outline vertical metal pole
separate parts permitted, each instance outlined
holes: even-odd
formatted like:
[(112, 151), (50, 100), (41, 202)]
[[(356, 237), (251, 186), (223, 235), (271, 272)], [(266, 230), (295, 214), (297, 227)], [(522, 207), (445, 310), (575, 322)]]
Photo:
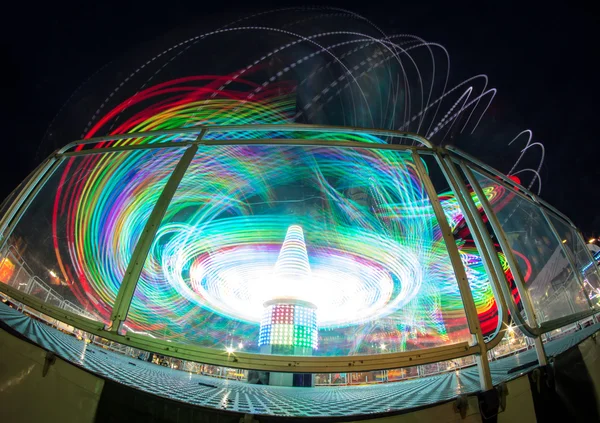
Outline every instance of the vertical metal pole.
[[(17, 289), (19, 289), (18, 285), (18, 281), (18, 277), (21, 271), (22, 269), (23, 271), (23, 263), (19, 263), (19, 267), (15, 275), (14, 276), (13, 282), (16, 283), (17, 283), (17, 286), (13, 286)], [(17, 262), (18, 264), (18, 262), (15, 258), (15, 262)], [(8, 280), (7, 283), (8, 285)], [(14, 259), (14, 256), (13, 257)]]
[[(509, 293), (506, 283), (506, 279), (495, 248), (484, 225), (478, 210), (469, 192), (452, 161), (448, 156), (441, 158), (439, 154), (436, 154), (436, 158), (446, 178), (452, 189), (471, 232), (476, 246), (481, 255), (485, 270), (492, 284), (490, 284), (500, 312), (499, 323), (505, 322), (508, 314), (507, 305), (508, 300), (503, 296), (503, 292)], [(499, 331), (504, 332), (503, 327)], [(489, 236), (485, 239), (484, 234)], [(507, 288), (504, 292), (502, 288)]]
[[(499, 281), (500, 289), (503, 294), (504, 303), (510, 310), (513, 319), (517, 320), (523, 328), (526, 333), (531, 336), (537, 336), (530, 329), (526, 323), (522, 320), (513, 300), (505, 274), (497, 254), (496, 248), (478, 209), (472, 199), (466, 202), (468, 207), (471, 211), (471, 216), (474, 220), (474, 226), (479, 229), (479, 234), (488, 252), (488, 257), (491, 261)], [(449, 158), (447, 161), (450, 171), (456, 172), (456, 179), (461, 180), (452, 162)], [(467, 189), (460, 183), (459, 187), (470, 196)]]
[[(463, 171), (474, 191), (479, 199), (482, 206), (496, 235), (507, 260), (520, 294), (528, 321), (531, 328), (537, 328), (536, 316), (534, 310), (528, 291), (524, 287), (523, 279), (510, 245), (502, 227), (479, 183), (468, 166), (462, 166)], [(534, 339), (539, 364), (542, 366), (547, 364), (547, 361), (540, 336), (536, 336)]]
[(542, 338), (541, 336), (536, 336), (538, 337), (532, 338), (535, 347), (536, 353), (538, 360), (539, 365), (542, 366), (546, 366), (547, 364), (547, 357), (546, 359), (545, 351)]
[(34, 280), (33, 277), (30, 276), (30, 277), (26, 286), (24, 290), (25, 293), (28, 294), (30, 293), (33, 285)]
[[(533, 201), (538, 205), (543, 216), (551, 230), (564, 254), (574, 274), (576, 279), (584, 294), (590, 307), (590, 308), (594, 308), (592, 303), (586, 291), (581, 275), (576, 266), (575, 258), (573, 257), (573, 253), (567, 249), (551, 220), (541, 204), (533, 197)], [(575, 312), (573, 307), (571, 304), (572, 311)], [(565, 289), (565, 294), (568, 295), (566, 291)]]
[(486, 359), (486, 348), (479, 321), (475, 304), (465, 270), (456, 245), (452, 232), (438, 198), (437, 193), (430, 179), (418, 153), (413, 149), (412, 154), (413, 161), (419, 178), (423, 184), (430, 201), (444, 240), (451, 262), (460, 292), (469, 328), (472, 335), (472, 342), (479, 346), (480, 352), (477, 356), (478, 366), (481, 370), (479, 373), (482, 390), (487, 391), (493, 387), (489, 365)]
[[(499, 325), (497, 337), (504, 333), (503, 326), (507, 316), (507, 312), (506, 303), (499, 289), (500, 283), (496, 272), (485, 245), (482, 241), (478, 228), (472, 215), (472, 210), (468, 208), (468, 203), (472, 203), (475, 206), (468, 191), (451, 161), (446, 162), (437, 152), (435, 158), (452, 190), (457, 200), (471, 232), (477, 248), (481, 255), (485, 270), (489, 278), (491, 287), (498, 306), (499, 314), (498, 320)], [(481, 387), (485, 391), (492, 388), (492, 383), (486, 344), (482, 341), (480, 353), (476, 358)], [(491, 254), (496, 254), (494, 250)]]
[(118, 292), (111, 315), (111, 331), (117, 333), (122, 323), (126, 318), (136, 287), (152, 243), (174, 194), (194, 157), (197, 151), (197, 144), (192, 144), (187, 149), (176, 166), (163, 189), (147, 221), (134, 250)]

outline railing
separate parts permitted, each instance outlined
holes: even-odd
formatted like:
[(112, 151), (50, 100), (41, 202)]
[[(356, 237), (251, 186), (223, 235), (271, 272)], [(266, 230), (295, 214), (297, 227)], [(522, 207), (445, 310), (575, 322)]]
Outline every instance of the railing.
[[(487, 352), (503, 340), (510, 316), (524, 333), (533, 339), (541, 366), (546, 363), (541, 335), (598, 313), (598, 305), (590, 299), (589, 291), (598, 289), (598, 269), (579, 232), (568, 218), (523, 187), (501, 173), (456, 148), (445, 149), (436, 147), (419, 135), (398, 131), (292, 124), (281, 125), (202, 126), (161, 131), (114, 135), (69, 143), (44, 161), (11, 197), (13, 201), (6, 209), (0, 223), (3, 249), (26, 212), (50, 179), (61, 166), (76, 157), (90, 157), (101, 154), (143, 150), (151, 151), (181, 151), (148, 216), (123, 275), (108, 321), (100, 321), (97, 314), (70, 302), (30, 272), (22, 259), (12, 250), (6, 254), (22, 265), (12, 283), (0, 284), (0, 291), (18, 301), (53, 318), (105, 339), (145, 351), (151, 351), (181, 359), (231, 368), (287, 372), (342, 373), (404, 368), (475, 355), (483, 390), (492, 389)], [(155, 338), (123, 330), (143, 267), (162, 220), (199, 147), (235, 145), (297, 147), (327, 147), (343, 149), (392, 150), (408, 154), (438, 223), (459, 289), (470, 336), (470, 341), (417, 350), (377, 354), (322, 357), (255, 354), (239, 351), (234, 353)], [(506, 222), (499, 219), (483, 189), (482, 182), (493, 183), (523, 204), (513, 207), (514, 213), (525, 207), (535, 208), (543, 217), (551, 245), (557, 244), (571, 271), (570, 277), (578, 287), (576, 294), (587, 298), (587, 304), (577, 303), (578, 312), (542, 321), (532, 299), (526, 273), (513, 248), (511, 235), (505, 232)], [(458, 204), (484, 265), (498, 310), (497, 327), (492, 336), (484, 339), (465, 265), (462, 261), (448, 220), (429, 172), (423, 163), (428, 157), (437, 163)], [(319, 133), (358, 134), (390, 138), (389, 143), (303, 138), (295, 134)], [(506, 272), (500, 260), (499, 248), (511, 272)], [(567, 228), (571, 240), (565, 241), (559, 231)], [(514, 280), (515, 291), (506, 277), (510, 274)], [(235, 138), (251, 132), (255, 138)], [(256, 133), (271, 134), (269, 138), (256, 137)], [(296, 138), (279, 137), (292, 132)], [(515, 292), (521, 297), (519, 304), (514, 300)], [(45, 293), (45, 297), (36, 294), (35, 289)], [(27, 279), (27, 283), (17, 281), (18, 277)]]
[(0, 281), (17, 291), (36, 297), (41, 300), (68, 312), (93, 320), (95, 316), (65, 298), (48, 284), (35, 275), (25, 261), (12, 245), (5, 250), (5, 253), (0, 255), (0, 269), (6, 261), (15, 266), (13, 272), (9, 277)]
[[(392, 382), (445, 373), (451, 371), (456, 371), (476, 364), (472, 357), (464, 357), (459, 359), (402, 369), (394, 369), (359, 373), (319, 374), (315, 375), (315, 386), (343, 386)], [(6, 253), (0, 257), (0, 264), (3, 259), (7, 259), (14, 264), (16, 269), (8, 279), (0, 282), (47, 302), (49, 297), (54, 298), (57, 306), (62, 309), (90, 319), (95, 318), (92, 314), (65, 299), (56, 290), (36, 276), (32, 276), (32, 270), (13, 246), (9, 246)], [(64, 325), (60, 321), (18, 302), (14, 304), (23, 311), (49, 324), (102, 348), (137, 359), (143, 354), (144, 360), (148, 360), (148, 352), (140, 350), (115, 342), (105, 340), (94, 335), (82, 332), (71, 326)], [(164, 365), (171, 368), (212, 377), (236, 380), (247, 381), (247, 371), (208, 365), (191, 361), (177, 360), (173, 363), (168, 361), (168, 357), (164, 357)], [(523, 335), (519, 333), (516, 338), (517, 343), (512, 347), (508, 342), (501, 354), (492, 356), (492, 351), (488, 352), (490, 360), (513, 354), (528, 348), (524, 344)], [(507, 332), (505, 338), (509, 337)], [(161, 365), (160, 361), (155, 363)]]

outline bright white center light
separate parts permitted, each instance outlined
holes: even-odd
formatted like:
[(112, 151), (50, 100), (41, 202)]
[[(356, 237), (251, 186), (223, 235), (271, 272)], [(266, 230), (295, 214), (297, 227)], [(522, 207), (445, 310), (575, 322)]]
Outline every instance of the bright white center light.
[(353, 245), (333, 245), (329, 248), (321, 247), (313, 249), (305, 241), (303, 229), (297, 225), (290, 225), (280, 244), (248, 243), (221, 247), (196, 256), (189, 268), (188, 278), (183, 277), (184, 257), (189, 257), (191, 252), (175, 255), (176, 259), (169, 263), (168, 280), (183, 296), (222, 315), (259, 324), (263, 315), (265, 301), (281, 299), (290, 299), (306, 301), (316, 306), (319, 328), (338, 327), (372, 320), (390, 314), (409, 301), (417, 294), (421, 284), (421, 272), (415, 252), (392, 239), (362, 232), (356, 237), (368, 238), (369, 250), (353, 253)]

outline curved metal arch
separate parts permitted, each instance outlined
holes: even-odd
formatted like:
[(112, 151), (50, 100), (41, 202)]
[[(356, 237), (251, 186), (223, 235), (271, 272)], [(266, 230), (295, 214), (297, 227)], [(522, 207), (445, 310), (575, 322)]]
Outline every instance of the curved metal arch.
[(140, 335), (126, 333), (125, 335), (106, 330), (104, 323), (78, 315), (45, 302), (38, 298), (5, 284), (0, 284), (0, 292), (40, 312), (86, 332), (125, 345), (174, 357), (208, 364), (252, 370), (263, 370), (283, 372), (295, 372), (318, 373), (367, 371), (407, 367), (453, 359), (479, 353), (479, 346), (470, 346), (465, 342), (439, 347), (407, 352), (356, 356), (319, 357), (303, 356), (282, 356), (237, 352), (232, 354), (212, 348), (201, 347), (159, 340)]
[[(476, 167), (480, 167), (500, 178), (500, 183), (510, 187), (528, 200), (537, 199), (540, 204), (562, 217), (574, 228), (570, 220), (538, 197), (496, 170), (454, 147), (442, 148), (434, 147), (430, 141), (420, 135), (401, 131), (317, 125), (289, 124), (285, 125), (258, 125), (202, 126), (169, 130), (112, 135), (75, 141), (56, 151), (34, 171), (26, 184), (19, 192), (0, 222), (2, 233), (6, 234), (12, 231), (25, 211), (64, 158), (81, 155), (142, 149), (167, 148), (186, 148), (199, 145), (237, 144), (324, 145), (334, 145), (339, 147), (408, 150), (420, 159), (418, 153), (427, 151), (460, 156)], [(37, 310), (95, 335), (137, 348), (154, 351), (180, 358), (218, 365), (248, 369), (260, 369), (286, 372), (338, 372), (374, 370), (404, 367), (435, 362), (460, 357), (485, 353), (486, 346), (480, 337), (473, 346), (463, 343), (411, 352), (383, 354), (368, 356), (325, 357), (276, 356), (247, 353), (225, 354), (219, 350), (161, 341), (135, 334), (123, 334), (105, 329), (104, 323), (89, 319), (45, 303), (37, 298), (0, 283), (0, 291)], [(416, 147), (394, 144), (381, 144), (345, 141), (267, 138), (269, 139), (205, 140), (204, 136), (209, 133), (235, 132), (233, 131), (274, 131), (289, 132), (294, 131), (313, 132), (362, 133), (381, 136), (405, 138), (419, 143), (423, 147)], [(67, 151), (78, 146), (91, 146), (97, 143), (135, 138), (178, 134), (198, 136), (195, 140), (163, 143), (94, 148), (78, 151)], [(540, 334), (585, 317), (582, 313), (544, 323), (525, 332), (539, 340)], [(494, 292), (497, 301), (501, 306), (504, 318), (507, 303), (511, 305), (500, 283), (500, 292)], [(480, 332), (476, 314), (465, 305), (472, 333)], [(475, 221), (474, 229), (479, 230), (484, 241), (489, 235), (483, 226), (479, 227)], [(500, 342), (501, 329), (487, 345), (491, 347)], [(439, 205), (439, 200), (429, 191), (431, 205)], [(483, 261), (492, 261), (490, 269), (494, 268), (494, 261), (489, 253), (483, 257)], [(465, 183), (460, 180), (453, 180), (460, 192)], [(482, 368), (481, 374), (489, 377), (489, 369)], [(422, 183), (431, 182), (425, 172)], [(454, 269), (460, 273), (460, 268), (453, 262)], [(472, 214), (467, 203), (466, 215)], [(472, 296), (468, 290), (468, 295), (472, 303)], [(450, 179), (457, 179), (451, 173)], [(521, 318), (518, 312), (514, 318)], [(489, 385), (482, 381), (482, 387)]]
[[(514, 277), (518, 289), (521, 296), (527, 317), (530, 322), (533, 322), (533, 326), (524, 321), (519, 313), (510, 312), (519, 324), (527, 335), (533, 337), (537, 340), (542, 334), (559, 328), (596, 313), (597, 309), (590, 309), (589, 311), (581, 312), (547, 321), (538, 324), (535, 316), (535, 312), (527, 291), (524, 284), (524, 280), (522, 276), (503, 229), (489, 202), (485, 196), (477, 180), (471, 170), (471, 166), (460, 161), (461, 168), (464, 172), (471, 185), (479, 197), (486, 214), (504, 252)], [(535, 201), (509, 187), (501, 181), (493, 181), (502, 184), (513, 193), (517, 194), (526, 201), (535, 206), (540, 207)], [(506, 299), (509, 309), (514, 302), (509, 295)], [(484, 171), (479, 169), (476, 170), (487, 177), (491, 176)]]
[[(102, 136), (79, 140), (69, 143), (57, 151), (58, 154), (62, 154), (75, 147), (110, 141), (114, 141), (126, 139), (170, 135), (200, 135), (203, 131), (205, 136), (210, 133), (237, 132), (240, 131), (262, 131), (266, 132), (271, 131), (290, 132), (294, 131), (305, 132), (319, 132), (324, 131), (336, 133), (361, 133), (373, 135), (402, 138), (406, 138), (418, 142), (423, 146), (429, 148), (433, 148), (433, 144), (423, 136), (411, 132), (365, 128), (306, 124), (245, 124), (243, 125), (201, 126), (154, 131), (150, 131)], [(156, 144), (146, 144), (147, 148), (159, 148), (162, 144), (158, 143)], [(199, 139), (193, 143), (202, 143)], [(185, 143), (191, 141), (183, 141), (179, 143)], [(205, 137), (199, 137), (201, 140)]]
[(501, 182), (519, 190), (521, 195), (530, 197), (528, 200), (534, 199), (566, 220), (571, 226), (576, 227), (572, 221), (567, 216), (562, 213), (525, 187), (509, 178), (501, 172), (455, 146), (445, 146), (448, 150), (460, 157), (501, 179)]
[(488, 233), (484, 226), (476, 206), (469, 193), (465, 184), (461, 183), (461, 179), (455, 166), (449, 156), (442, 157), (438, 152), (435, 156), (440, 166), (458, 201), (464, 216), (471, 231), (478, 250), (482, 255), (482, 260), (489, 277), (494, 297), (497, 302), (498, 308), (500, 314), (495, 335), (486, 344), (488, 350), (499, 344), (503, 337), (508, 320), (508, 311), (503, 289), (503, 285), (506, 285), (506, 279)]

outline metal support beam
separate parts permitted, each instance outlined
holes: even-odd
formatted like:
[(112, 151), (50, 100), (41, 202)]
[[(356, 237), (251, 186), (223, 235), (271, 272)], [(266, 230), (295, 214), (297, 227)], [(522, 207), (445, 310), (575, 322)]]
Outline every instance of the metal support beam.
[(130, 260), (116, 298), (111, 315), (111, 331), (118, 332), (122, 322), (125, 320), (141, 273), (152, 243), (172, 198), (197, 151), (197, 144), (192, 144), (184, 153), (168, 180), (150, 215), (142, 233), (137, 243)]
[[(491, 282), (491, 287), (500, 313), (499, 322), (499, 332), (496, 336), (504, 334), (505, 330), (502, 325), (508, 323), (508, 315), (507, 302), (511, 299), (507, 281), (496, 250), (481, 217), (478, 209), (452, 160), (447, 156), (442, 158), (439, 154), (436, 154), (436, 158), (448, 182), (452, 188), (471, 232), (476, 246), (482, 257), (482, 262)], [(488, 347), (493, 342), (488, 341)], [(498, 344), (495, 342), (492, 347)]]
[(426, 147), (417, 147), (399, 144), (382, 144), (353, 141), (328, 140), (324, 139), (272, 139), (268, 138), (246, 139), (234, 139), (223, 140), (202, 140), (183, 142), (172, 142), (148, 144), (110, 147), (94, 148), (84, 150), (61, 153), (58, 157), (74, 157), (89, 156), (99, 154), (139, 150), (160, 150), (186, 148), (189, 144), (212, 145), (218, 146), (263, 145), (316, 146), (328, 146), (342, 148), (354, 148), (382, 150), (408, 150), (431, 151)]
[(218, 133), (244, 131), (265, 132), (269, 131), (286, 132), (318, 132), (345, 133), (350, 134), (361, 133), (385, 137), (405, 138), (415, 141), (428, 148), (433, 148), (431, 142), (419, 134), (408, 132), (393, 130), (324, 125), (302, 124), (295, 123), (291, 124), (258, 124), (230, 125), (196, 126), (190, 127), (132, 133), (101, 136), (87, 139), (78, 140), (70, 143), (58, 150), (59, 155), (79, 145), (89, 145), (109, 141), (113, 141), (136, 138), (172, 135), (192, 135), (197, 133), (201, 133), (196, 142), (202, 138), (202, 133)]
[(217, 146), (228, 145), (232, 145), (236, 146), (243, 145), (271, 145), (275, 146), (279, 145), (300, 146), (315, 146), (320, 147), (324, 146), (342, 148), (385, 150), (401, 150), (399, 151), (415, 150), (430, 151), (425, 147), (417, 147), (399, 144), (386, 144), (368, 143), (357, 141), (346, 141), (318, 139), (242, 139), (220, 140), (205, 140), (200, 143), (203, 145), (213, 145)]
[[(58, 157), (54, 154), (52, 154), (43, 161), (21, 182), (11, 191), (7, 197), (3, 199), (0, 209), (3, 209), (8, 202), (11, 201), (11, 205), (17, 203), (21, 197), (27, 193), (37, 182), (35, 180), (37, 176), (44, 173), (44, 168), (47, 168)], [(10, 210), (10, 206), (2, 217), (0, 222), (4, 223), (5, 218)]]
[(543, 343), (542, 337), (541, 335), (534, 338), (533, 337), (536, 354), (538, 360), (538, 364), (541, 366), (546, 366), (547, 364), (547, 359)]
[(178, 142), (170, 142), (150, 144), (137, 144), (121, 146), (113, 146), (109, 147), (95, 148), (84, 150), (66, 152), (59, 154), (63, 157), (76, 157), (92, 155), (106, 153), (121, 152), (139, 150), (165, 149), (178, 148), (186, 148), (189, 146), (189, 142), (182, 141)]
[[(499, 312), (498, 327), (494, 338), (498, 338), (498, 343), (504, 334), (503, 326), (507, 318), (507, 312), (506, 305), (503, 298), (497, 288), (499, 284), (498, 280), (487, 251), (481, 239), (478, 228), (474, 223), (474, 219), (471, 215), (471, 211), (465, 202), (473, 202), (457, 172), (451, 172), (440, 155), (436, 153), (435, 158), (457, 200), (471, 232), (477, 248), (481, 255), (485, 270), (491, 282), (491, 286), (497, 303)], [(487, 391), (493, 388), (493, 387), (487, 351), (488, 347), (483, 340), (483, 334), (481, 334), (480, 348), (480, 353), (476, 355), (476, 359), (480, 382), (482, 391)], [(466, 194), (469, 199), (462, 197)], [(472, 298), (472, 293), (469, 286), (469, 290)], [(451, 162), (448, 166), (454, 166)], [(475, 306), (474, 299), (473, 306)]]
[[(521, 316), (512, 297), (508, 283), (505, 277), (504, 271), (498, 257), (494, 243), (489, 233), (478, 209), (473, 201), (467, 201), (467, 205), (471, 210), (471, 214), (474, 219), (475, 226), (479, 229), (479, 233), (489, 253), (489, 257), (492, 261), (493, 266), (500, 282), (500, 288), (503, 294), (506, 304), (510, 311), (512, 318), (516, 321), (520, 328), (527, 336), (534, 337), (539, 336), (539, 331), (529, 326), (525, 320)], [(449, 157), (445, 160), (451, 172), (457, 172), (453, 162)], [(461, 169), (465, 170), (465, 163), (459, 162)], [(456, 179), (460, 178), (457, 173)]]
[[(492, 207), (477, 180), (468, 166), (462, 166), (463, 171), (477, 196), (499, 241), (501, 247), (507, 260), (521, 297), (527, 319), (531, 328), (537, 328), (537, 323), (536, 316), (529, 294), (524, 285), (524, 281), (508, 240), (500, 223)], [(541, 340), (538, 335), (535, 339), (539, 365), (546, 365), (546, 357)]]
[(15, 199), (6, 212), (1, 218), (0, 223), (0, 251), (4, 246), (14, 227), (37, 194), (53, 173), (56, 168), (61, 161), (56, 156), (52, 155), (43, 162), (33, 171), (33, 175), (17, 195)]
[(541, 323), (540, 326), (541, 332), (546, 333), (568, 325), (574, 323), (578, 321), (594, 315), (598, 311), (593, 309), (575, 313), (571, 315), (555, 319), (551, 321)]
[(480, 160), (469, 154), (454, 146), (447, 146), (448, 150), (463, 158), (495, 176), (499, 177), (503, 184), (505, 184), (513, 189), (516, 189), (520, 191), (518, 194), (528, 198), (529, 199), (534, 199), (567, 221), (574, 226), (572, 222), (569, 218), (535, 194), (509, 178), (501, 172), (490, 166)]
[(44, 303), (41, 299), (17, 290), (9, 285), (0, 283), (0, 292), (24, 304), (49, 316), (92, 334), (108, 340), (146, 351), (151, 351), (173, 357), (213, 365), (243, 369), (298, 373), (342, 373), (350, 371), (369, 371), (410, 367), (469, 356), (477, 353), (478, 347), (470, 346), (465, 342), (413, 351), (382, 354), (351, 356), (331, 356), (327, 357), (266, 355), (244, 352), (227, 353), (226, 351), (174, 342), (169, 342), (145, 336), (132, 334), (121, 335), (104, 329), (104, 323), (86, 318), (53, 305)]
[(418, 176), (423, 184), (432, 206), (435, 215), (441, 230), (446, 247), (449, 254), (461, 296), (469, 328), (473, 338), (473, 343), (479, 346), (479, 352), (485, 354), (485, 344), (481, 330), (476, 308), (463, 264), (461, 259), (453, 236), (445, 215), (438, 198), (437, 193), (417, 152), (413, 151), (412, 156)]

